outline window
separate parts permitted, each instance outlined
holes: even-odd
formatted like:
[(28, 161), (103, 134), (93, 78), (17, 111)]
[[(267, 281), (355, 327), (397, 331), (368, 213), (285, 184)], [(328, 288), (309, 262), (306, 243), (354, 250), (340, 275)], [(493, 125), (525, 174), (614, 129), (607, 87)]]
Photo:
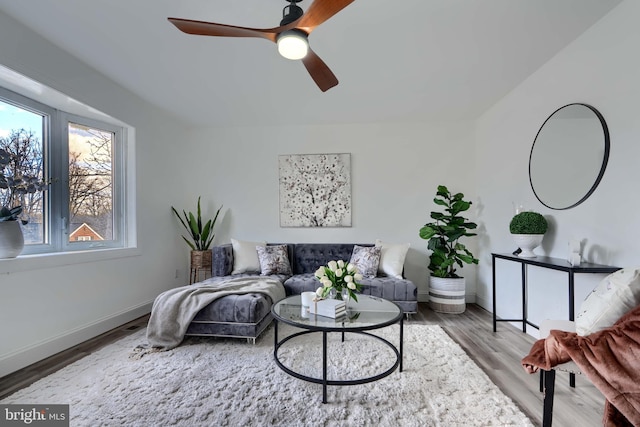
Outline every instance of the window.
[(126, 129), (116, 124), (59, 110), (0, 87), (0, 147), (15, 155), (12, 173), (35, 177), (50, 183), (47, 191), (12, 195), (9, 189), (0, 189), (0, 205), (23, 205), (23, 219), (29, 222), (22, 225), (25, 242), (23, 254), (27, 254), (124, 247), (126, 242), (125, 171), (125, 143)]
[[(22, 99), (22, 105), (14, 104), (0, 98), (0, 147), (11, 155), (11, 161), (7, 167), (5, 173), (13, 178), (26, 176), (36, 178), (41, 183), (44, 179), (44, 144), (45, 130), (51, 110), (26, 99)], [(44, 216), (44, 194), (40, 192), (26, 193), (22, 194), (5, 189), (0, 191), (0, 206), (13, 207), (19, 205), (23, 207), (22, 219), (29, 222), (22, 226), (25, 244), (33, 244), (44, 243), (43, 220)]]

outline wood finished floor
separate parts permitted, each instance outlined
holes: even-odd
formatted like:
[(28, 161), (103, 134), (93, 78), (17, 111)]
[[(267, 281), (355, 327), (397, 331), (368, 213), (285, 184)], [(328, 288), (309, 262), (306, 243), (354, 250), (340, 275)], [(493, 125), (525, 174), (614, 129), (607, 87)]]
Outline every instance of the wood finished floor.
[[(507, 323), (498, 323), (498, 332), (492, 333), (492, 319), (491, 314), (477, 305), (469, 304), (465, 313), (458, 315), (436, 313), (429, 309), (427, 303), (420, 303), (419, 311), (408, 323), (436, 324), (442, 326), (447, 332), (487, 374), (496, 385), (519, 406), (535, 425), (541, 425), (542, 417), (542, 395), (538, 390), (540, 376), (527, 374), (520, 365), (520, 361), (529, 351), (534, 339)], [(105, 346), (146, 326), (148, 319), (147, 315), (102, 335), (0, 379), (0, 400), (16, 391)], [(567, 374), (557, 373), (553, 425), (557, 427), (580, 427), (601, 426), (604, 401), (602, 394), (585, 378), (577, 376), (575, 390), (569, 387)]]

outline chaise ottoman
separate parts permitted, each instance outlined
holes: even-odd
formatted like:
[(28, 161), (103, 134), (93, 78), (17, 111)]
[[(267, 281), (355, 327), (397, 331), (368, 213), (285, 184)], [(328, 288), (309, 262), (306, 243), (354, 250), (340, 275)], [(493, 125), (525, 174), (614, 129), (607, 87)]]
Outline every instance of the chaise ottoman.
[[(254, 343), (256, 339), (272, 321), (271, 308), (273, 304), (270, 297), (262, 293), (231, 294), (217, 299), (198, 312), (187, 329), (186, 336), (199, 336), (245, 338)], [(214, 281), (223, 281), (224, 277), (213, 278)], [(273, 278), (280, 279), (275, 275)], [(252, 275), (242, 275), (248, 277)]]

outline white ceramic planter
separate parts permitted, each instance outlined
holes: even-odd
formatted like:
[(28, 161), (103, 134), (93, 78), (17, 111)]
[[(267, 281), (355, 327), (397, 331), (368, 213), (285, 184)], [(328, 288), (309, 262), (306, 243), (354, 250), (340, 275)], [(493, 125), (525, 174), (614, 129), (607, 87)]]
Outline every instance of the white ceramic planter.
[(544, 236), (543, 234), (512, 234), (513, 238), (515, 242), (522, 251), (518, 256), (525, 258), (535, 258), (537, 255), (532, 251), (541, 244)]
[(21, 253), (24, 247), (24, 237), (18, 221), (2, 221), (0, 224), (0, 259), (7, 258), (15, 258)]
[(430, 276), (429, 301), (430, 308), (437, 312), (455, 314), (463, 313), (466, 309), (465, 296), (466, 286), (464, 278), (443, 278)]

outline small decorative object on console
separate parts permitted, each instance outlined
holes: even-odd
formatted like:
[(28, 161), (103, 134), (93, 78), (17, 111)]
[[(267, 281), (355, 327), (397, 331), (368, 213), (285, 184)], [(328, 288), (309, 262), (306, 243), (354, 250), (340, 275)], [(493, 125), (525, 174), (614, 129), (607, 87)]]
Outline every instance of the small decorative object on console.
[(569, 239), (568, 250), (569, 248), (568, 255), (568, 259), (569, 263), (573, 266), (579, 266), (581, 262), (581, 241), (577, 239)]
[(319, 297), (326, 298), (334, 289), (337, 298), (342, 299), (343, 295), (341, 290), (346, 289), (350, 298), (357, 302), (357, 298), (355, 292), (361, 290), (361, 284), (357, 281), (362, 280), (362, 276), (358, 271), (354, 264), (346, 262), (342, 260), (331, 261), (325, 266), (319, 268), (315, 273), (315, 277), (321, 282), (323, 286), (318, 288), (316, 292)]

